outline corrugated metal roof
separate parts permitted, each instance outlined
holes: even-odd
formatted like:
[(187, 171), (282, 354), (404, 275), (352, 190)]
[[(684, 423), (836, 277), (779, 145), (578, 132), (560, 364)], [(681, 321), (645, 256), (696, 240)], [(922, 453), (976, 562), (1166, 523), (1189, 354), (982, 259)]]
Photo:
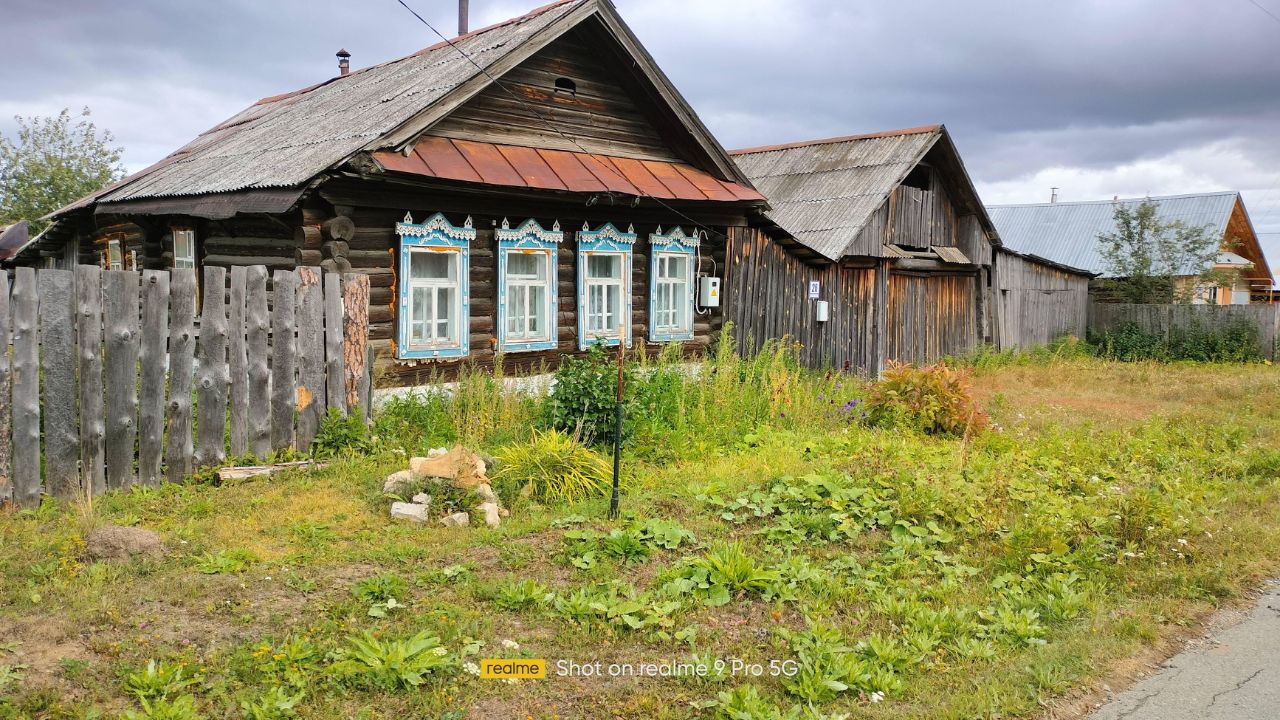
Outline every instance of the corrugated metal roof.
[(739, 166), (773, 208), (767, 215), (801, 243), (832, 261), (844, 256), (854, 237), (871, 215), (941, 136), (943, 127), (935, 125), (898, 131), (749, 149), (731, 152)]
[[(360, 70), (293, 93), (266, 98), (210, 130), (155, 165), (94, 196), (60, 210), (64, 213), (96, 199), (106, 202), (300, 185), (402, 124), (481, 71), (450, 45), (441, 43), (410, 56)], [(532, 35), (572, 11), (585, 0), (562, 0), (510, 21), (457, 38), (453, 42), (483, 68), (489, 66), (517, 48)]]
[(1238, 196), (1236, 191), (1118, 200), (987, 206), (987, 210), (1005, 246), (1020, 253), (1037, 256), (1065, 265), (1086, 270), (1106, 277), (1105, 263), (1099, 250), (1098, 236), (1115, 231), (1114, 212), (1117, 202), (1133, 208), (1150, 198), (1157, 206), (1157, 218), (1163, 222), (1179, 220), (1190, 226), (1207, 226), (1210, 234), (1219, 237), (1224, 235)]
[(761, 201), (765, 198), (753, 189), (736, 183), (720, 180), (687, 164), (655, 161), (643, 161), (595, 154), (486, 143), (432, 136), (427, 136), (418, 142), (408, 156), (397, 152), (381, 151), (373, 154), (374, 159), (386, 170), (459, 181), (576, 192), (617, 192), (633, 195), (645, 194), (660, 198), (703, 201)]

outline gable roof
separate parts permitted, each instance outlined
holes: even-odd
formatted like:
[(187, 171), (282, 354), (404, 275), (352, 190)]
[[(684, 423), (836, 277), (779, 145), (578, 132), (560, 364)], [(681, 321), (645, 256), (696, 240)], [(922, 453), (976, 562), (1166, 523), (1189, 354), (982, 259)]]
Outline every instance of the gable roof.
[(0, 261), (10, 259), (22, 248), (28, 243), (28, 223), (25, 219), (9, 225), (0, 225)]
[(802, 244), (831, 261), (847, 255), (857, 233), (891, 193), (935, 146), (941, 145), (962, 177), (961, 188), (989, 231), (991, 227), (944, 125), (930, 125), (914, 128), (736, 150), (730, 154), (773, 208), (766, 216)]
[[(343, 164), (361, 151), (410, 146), (429, 125), (492, 83), (487, 74), (497, 77), (587, 18), (598, 18), (630, 53), (707, 153), (707, 161), (731, 179), (738, 179), (736, 167), (623, 23), (608, 0), (559, 0), (527, 14), (427, 48), (406, 57), (354, 71), (298, 91), (265, 98), (208, 131), (154, 165), (58, 211), (55, 216), (94, 203), (115, 203), (252, 190), (296, 188), (298, 193), (317, 175)], [(286, 193), (277, 198), (277, 204), (291, 197)]]
[[(1006, 246), (1019, 252), (1035, 255), (1107, 277), (1106, 264), (1099, 249), (1098, 236), (1115, 230), (1114, 212), (1117, 204), (1135, 207), (1148, 200), (1157, 204), (1157, 219), (1163, 222), (1181, 221), (1191, 227), (1205, 226), (1211, 236), (1224, 237), (1237, 207), (1244, 213), (1243, 204), (1238, 191), (1217, 192), (1114, 200), (1001, 205), (988, 206), (988, 211)], [(1270, 271), (1257, 245), (1257, 239), (1245, 212), (1244, 216), (1245, 236), (1241, 238), (1258, 271), (1270, 277)], [(1187, 268), (1188, 274), (1199, 273), (1199, 269)]]

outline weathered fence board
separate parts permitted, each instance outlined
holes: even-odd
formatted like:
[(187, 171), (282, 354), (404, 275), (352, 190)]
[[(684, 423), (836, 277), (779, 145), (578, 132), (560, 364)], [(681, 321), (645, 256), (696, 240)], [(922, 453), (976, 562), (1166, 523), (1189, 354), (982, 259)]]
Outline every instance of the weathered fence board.
[(324, 343), (326, 402), (328, 407), (337, 409), (345, 415), (347, 411), (345, 399), (345, 377), (343, 352), (343, 303), (340, 274), (327, 272), (324, 277)]
[(1263, 357), (1273, 361), (1280, 359), (1280, 305), (1268, 304), (1233, 305), (1151, 304), (1101, 303), (1090, 302), (1088, 320), (1089, 333), (1097, 334), (1132, 324), (1146, 332), (1164, 336), (1167, 340), (1173, 331), (1197, 328), (1225, 327), (1237, 323), (1250, 324), (1257, 332), (1259, 353)]
[(9, 285), (7, 273), (0, 273), (0, 505), (12, 499), (11, 452), (12, 427), (11, 422), (10, 366), (9, 339), (10, 318), (9, 297)]
[[(344, 317), (343, 336), (343, 353), (345, 373), (344, 387), (347, 407), (354, 411), (358, 408), (363, 412), (368, 405), (370, 397), (369, 378), (369, 366), (367, 360), (368, 338), (368, 318), (365, 312), (347, 312)], [(344, 306), (347, 310), (368, 308), (369, 277), (363, 274), (350, 273), (343, 275), (343, 294)]]
[(233, 456), (240, 456), (246, 453), (248, 446), (249, 429), (248, 416), (249, 411), (245, 321), (247, 280), (247, 266), (235, 266), (230, 269), (230, 295), (228, 333), (228, 364), (230, 384), (230, 451)]
[(192, 403), (194, 354), (196, 342), (194, 325), (197, 287), (195, 271), (191, 269), (172, 270), (170, 286), (170, 371), (166, 453), (167, 477), (170, 482), (183, 482), (191, 475), (193, 459), (192, 434)]
[(270, 384), (268, 344), (270, 327), (267, 288), (267, 273), (265, 267), (253, 266), (248, 269), (246, 281), (246, 304), (249, 405), (249, 450), (261, 460), (271, 452)]
[(139, 482), (146, 485), (157, 485), (161, 483), (165, 412), (170, 283), (169, 272), (147, 269), (142, 276), (142, 338), (140, 356), (139, 411), (139, 457), (138, 468)]
[(41, 476), (39, 382), (37, 325), (38, 297), (35, 271), (30, 268), (16, 268), (12, 296), (13, 327), (12, 402), (13, 442), (13, 499), (21, 507), (33, 507), (39, 504)]
[(103, 291), (104, 319), (106, 323), (105, 364), (106, 412), (106, 477), (108, 489), (129, 488), (135, 483), (134, 453), (137, 431), (137, 366), (139, 354), (139, 274), (135, 271), (107, 271), (103, 277)]
[(73, 318), (73, 272), (65, 270), (49, 270), (38, 273), (42, 387), (42, 408), (45, 466), (44, 479), (47, 493), (62, 498), (72, 498), (78, 494), (80, 448), (79, 444), (75, 341)]
[(272, 421), (271, 446), (273, 450), (281, 450), (294, 445), (294, 420), (296, 396), (295, 371), (295, 316), (297, 285), (297, 275), (291, 271), (278, 270), (273, 273), (272, 293), (274, 299), (272, 317), (271, 413)]
[(105, 424), (103, 390), (103, 343), (101, 269), (95, 266), (83, 265), (76, 268), (76, 279), (80, 383), (79, 390), (81, 425), (81, 483), (86, 492), (97, 494), (105, 491)]
[(302, 267), (297, 270), (299, 280), (297, 314), (296, 318), (297, 330), (298, 381), (297, 400), (298, 413), (295, 446), (298, 450), (308, 449), (326, 412), (323, 315), (323, 300), (320, 269), (310, 267)]
[[(224, 463), (229, 446), (238, 455), (251, 451), (263, 458), (274, 449), (309, 449), (327, 407), (346, 408), (348, 394), (354, 392), (356, 408), (368, 398), (368, 360), (346, 362), (352, 348), (367, 348), (367, 300), (348, 306), (345, 295), (368, 296), (367, 278), (342, 283), (339, 276), (311, 268), (277, 272), (271, 289), (265, 266), (232, 269), (229, 294), (226, 268), (209, 266), (198, 285), (195, 270), (104, 271), (94, 266), (78, 266), (74, 271), (17, 269), (11, 294), (5, 274), (0, 273), (0, 498), (29, 507), (38, 505), (42, 493), (64, 497), (160, 482), (162, 475), (175, 483), (188, 479), (194, 468)], [(197, 327), (196, 305), (203, 307)]]
[(199, 363), (197, 370), (196, 465), (200, 467), (221, 464), (225, 459), (225, 444), (228, 380), (227, 357), (226, 268), (214, 266), (204, 267), (204, 291), (198, 347)]

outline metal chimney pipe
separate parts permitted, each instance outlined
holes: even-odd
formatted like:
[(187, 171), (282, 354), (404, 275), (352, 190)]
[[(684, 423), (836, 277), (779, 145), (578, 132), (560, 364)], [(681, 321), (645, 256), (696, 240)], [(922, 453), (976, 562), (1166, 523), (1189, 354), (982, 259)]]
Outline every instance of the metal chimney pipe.
[(458, 15), (458, 36), (467, 34), (468, 29), (469, 0), (459, 0)]
[(1055, 187), (1051, 187), (1051, 196), (1050, 203), (1056, 203), (1058, 199), (1058, 194), (1057, 192), (1059, 188)]

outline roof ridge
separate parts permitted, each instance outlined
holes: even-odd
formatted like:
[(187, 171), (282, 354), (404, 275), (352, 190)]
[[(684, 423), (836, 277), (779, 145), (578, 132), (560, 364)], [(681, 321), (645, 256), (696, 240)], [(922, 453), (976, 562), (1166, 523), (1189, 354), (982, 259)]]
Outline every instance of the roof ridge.
[(828, 144), (861, 140), (884, 138), (927, 133), (940, 131), (945, 127), (941, 124), (927, 125), (870, 133), (841, 136), (819, 139), (736, 149), (728, 151), (730, 155), (743, 155)]
[(568, 4), (582, 2), (584, 0), (556, 0), (538, 7), (522, 15), (504, 20), (431, 45), (400, 57), (395, 58), (354, 70), (346, 75), (339, 75), (303, 88), (261, 98), (254, 105), (264, 105), (287, 99), (313, 91), (334, 82), (359, 75), (370, 70), (424, 55), (448, 46), (453, 43), (484, 34), (497, 29), (529, 20), (553, 9)]
[(1085, 205), (1121, 203), (1141, 202), (1145, 200), (1158, 201), (1231, 195), (1238, 196), (1241, 192), (1237, 190), (1216, 191), (1167, 195), (1104, 199), (1097, 200), (1057, 201), (1056, 202), (991, 204), (984, 206), (991, 209), (1050, 206)]

